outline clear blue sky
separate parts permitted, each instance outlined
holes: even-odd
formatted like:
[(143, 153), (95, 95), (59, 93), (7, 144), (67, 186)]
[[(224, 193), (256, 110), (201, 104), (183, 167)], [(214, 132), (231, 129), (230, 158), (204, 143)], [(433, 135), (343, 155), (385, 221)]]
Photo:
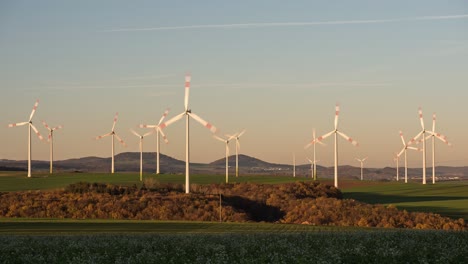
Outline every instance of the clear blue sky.
[[(8, 123), (27, 121), (36, 97), (41, 101), (33, 121), (43, 135), (48, 133), (39, 121), (44, 120), (52, 126), (60, 124), (65, 127), (56, 133), (56, 160), (87, 156), (110, 157), (110, 137), (94, 142), (93, 137), (110, 132), (114, 112), (121, 114), (115, 130), (128, 144), (127, 148), (117, 147), (117, 152), (138, 151), (138, 139), (128, 131), (141, 123), (156, 123), (167, 107), (171, 108), (170, 117), (183, 112), (184, 74), (189, 71), (192, 75), (190, 109), (214, 124), (222, 134), (248, 129), (242, 140), (241, 152), (270, 162), (291, 163), (294, 151), (299, 163), (306, 163), (306, 155), (312, 155), (302, 148), (310, 141), (312, 128), (322, 135), (333, 129), (334, 108), (336, 101), (341, 104), (340, 129), (360, 143), (358, 149), (340, 139), (340, 164), (360, 165), (354, 158), (369, 156), (366, 166), (378, 167), (393, 166), (392, 155), (403, 147), (397, 133), (401, 128), (408, 140), (419, 132), (418, 105), (424, 109), (426, 127), (430, 128), (432, 111), (438, 115), (437, 131), (448, 136), (454, 146), (450, 148), (437, 141), (437, 165), (468, 165), (467, 110), (468, 86), (468, 2), (463, 1), (107, 1), (1, 1), (0, 6), (0, 125), (0, 159), (27, 159), (27, 127), (7, 128)], [(224, 156), (224, 145), (212, 138), (208, 130), (192, 121), (192, 162), (210, 162)], [(163, 153), (184, 160), (185, 128), (183, 121), (165, 129), (170, 143), (161, 147)], [(333, 164), (333, 141), (330, 137), (325, 147), (318, 147), (319, 164), (329, 166)], [(48, 146), (33, 137), (33, 159), (48, 160)], [(409, 153), (410, 166), (421, 167), (421, 154)], [(145, 151), (155, 151), (155, 137), (150, 135), (145, 142)], [(428, 144), (428, 164), (432, 152)]]

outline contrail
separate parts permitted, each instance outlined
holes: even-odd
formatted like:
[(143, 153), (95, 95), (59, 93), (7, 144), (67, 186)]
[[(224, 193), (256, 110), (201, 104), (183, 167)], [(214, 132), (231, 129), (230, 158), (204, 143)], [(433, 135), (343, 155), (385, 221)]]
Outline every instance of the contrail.
[(153, 27), (149, 28), (128, 28), (116, 29), (101, 31), (104, 32), (121, 32), (144, 31), (163, 31), (176, 30), (199, 29), (224, 29), (247, 28), (279, 27), (313, 26), (320, 25), (338, 25), (361, 24), (368, 24), (389, 23), (411, 21), (438, 20), (444, 20), (463, 19), (468, 18), (468, 14), (461, 14), (459, 15), (431, 16), (412, 17), (406, 18), (385, 19), (363, 20), (347, 20), (327, 21), (305, 22), (283, 22), (261, 23), (249, 23), (227, 24), (214, 24), (178, 26)]

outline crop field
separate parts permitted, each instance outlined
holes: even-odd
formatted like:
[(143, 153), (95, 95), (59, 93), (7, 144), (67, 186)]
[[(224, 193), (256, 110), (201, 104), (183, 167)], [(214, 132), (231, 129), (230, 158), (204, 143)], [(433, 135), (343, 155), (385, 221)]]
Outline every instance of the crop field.
[(327, 231), (311, 232), (277, 233), (271, 230), (264, 233), (224, 233), (216, 234), (210, 233), (172, 234), (162, 233), (138, 234), (94, 234), (14, 235), (0, 235), (2, 263), (465, 263), (468, 252), (468, 232), (429, 231), (415, 230), (396, 230), (380, 232), (361, 230), (334, 232)]

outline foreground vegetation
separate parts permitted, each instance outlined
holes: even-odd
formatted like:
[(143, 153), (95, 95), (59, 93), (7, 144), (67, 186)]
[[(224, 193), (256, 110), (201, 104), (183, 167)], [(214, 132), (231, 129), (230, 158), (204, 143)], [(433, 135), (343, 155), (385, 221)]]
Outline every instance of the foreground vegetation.
[(359, 231), (355, 232), (320, 232), (289, 234), (241, 234), (153, 235), (56, 235), (26, 236), (6, 235), (0, 236), (2, 263), (170, 263), (465, 263), (468, 252), (468, 232), (421, 231), (399, 230), (398, 231), (376, 232)]
[(318, 225), (373, 227), (460, 230), (464, 230), (466, 225), (463, 219), (455, 220), (432, 213), (411, 213), (391, 206), (371, 205), (352, 200), (342, 199), (342, 193), (332, 186), (315, 182), (298, 182), (286, 184), (226, 184), (192, 185), (192, 194), (186, 195), (183, 190), (183, 186), (178, 184), (163, 184), (147, 180), (142, 187), (133, 186), (129, 187), (95, 183), (80, 183), (69, 185), (65, 190), (0, 193), (0, 215), (4, 217), (61, 218), (86, 219), (124, 219), (147, 220), (223, 221), (236, 222), (273, 222)]

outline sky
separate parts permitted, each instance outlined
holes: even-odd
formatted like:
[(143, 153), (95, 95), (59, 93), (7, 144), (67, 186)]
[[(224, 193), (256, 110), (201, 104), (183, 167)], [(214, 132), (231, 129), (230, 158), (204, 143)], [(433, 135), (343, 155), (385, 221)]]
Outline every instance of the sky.
[[(64, 125), (55, 134), (55, 160), (92, 156), (111, 157), (111, 138), (93, 139), (111, 131), (114, 114), (119, 113), (115, 131), (128, 144), (127, 148), (116, 144), (116, 153), (138, 150), (138, 138), (129, 132), (131, 127), (141, 133), (149, 131), (135, 127), (140, 123), (156, 124), (166, 108), (170, 108), (168, 119), (184, 111), (184, 75), (190, 73), (192, 77), (189, 106), (192, 111), (217, 127), (221, 136), (247, 129), (241, 140), (241, 153), (270, 162), (291, 164), (294, 152), (298, 165), (307, 163), (306, 157), (312, 157), (312, 149), (304, 150), (315, 128), (318, 136), (333, 130), (336, 103), (340, 104), (339, 130), (360, 142), (358, 148), (339, 138), (339, 165), (360, 166), (355, 158), (369, 157), (364, 166), (373, 167), (395, 166), (392, 156), (403, 148), (399, 133), (401, 129), (407, 141), (421, 131), (417, 107), (422, 107), (426, 129), (432, 129), (431, 113), (437, 113), (436, 131), (447, 136), (453, 147), (448, 147), (438, 140), (436, 144), (436, 165), (468, 166), (467, 110), (468, 90), (468, 1), (217, 1), (7, 1), (0, 2), (0, 125), (0, 159), (27, 160), (27, 127), (8, 128), (8, 124), (27, 121), (36, 98), (40, 100), (33, 122), (43, 135), (47, 135), (42, 119), (51, 126)], [(191, 162), (210, 162), (224, 157), (225, 149), (223, 143), (215, 140), (207, 129), (195, 122), (190, 121)], [(183, 120), (164, 129), (170, 143), (161, 147), (161, 153), (185, 160), (185, 124)], [(317, 146), (318, 165), (333, 166), (333, 137), (325, 139), (326, 146)], [(33, 160), (49, 160), (49, 146), (32, 137)], [(409, 167), (422, 167), (422, 154), (411, 150), (408, 155)], [(145, 138), (144, 151), (156, 151), (156, 138), (152, 135)], [(426, 162), (431, 163), (431, 145), (428, 141)]]

